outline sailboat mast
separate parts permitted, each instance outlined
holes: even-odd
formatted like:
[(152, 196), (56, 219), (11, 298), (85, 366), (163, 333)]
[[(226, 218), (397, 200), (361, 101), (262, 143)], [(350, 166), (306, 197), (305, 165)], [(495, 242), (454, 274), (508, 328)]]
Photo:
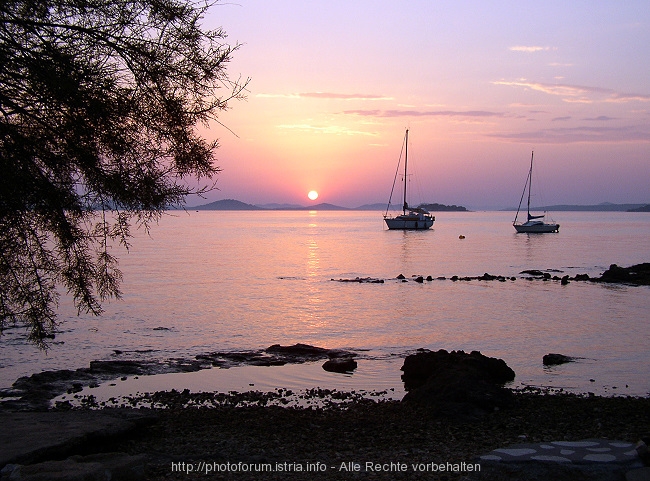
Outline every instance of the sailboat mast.
[(404, 187), (403, 192), (404, 190), (403, 205), (403, 213), (405, 214), (408, 208), (407, 201), (407, 173), (408, 151), (408, 134), (409, 132), (407, 128), (405, 136), (405, 152), (404, 183)]
[(528, 203), (527, 207), (528, 219), (529, 221), (531, 217), (530, 214), (530, 204), (532, 185), (532, 179), (533, 159), (534, 151), (532, 151), (531, 154), (531, 162), (529, 174), (528, 189), (529, 187), (528, 196)]

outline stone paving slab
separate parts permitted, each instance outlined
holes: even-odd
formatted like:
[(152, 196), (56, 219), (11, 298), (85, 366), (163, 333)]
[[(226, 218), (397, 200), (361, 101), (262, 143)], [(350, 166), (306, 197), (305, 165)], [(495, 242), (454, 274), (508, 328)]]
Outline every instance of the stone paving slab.
[(137, 412), (116, 410), (90, 411), (16, 412), (0, 412), (0, 469), (9, 463), (28, 464), (56, 458), (60, 459), (68, 455), (83, 451), (88, 447), (119, 436), (138, 428), (139, 426), (153, 422), (154, 418), (149, 415), (143, 415)]
[(599, 439), (586, 439), (578, 441), (557, 441), (538, 443), (519, 444), (496, 449), (479, 457), (482, 467), (479, 477), (467, 477), (465, 481), (595, 481), (650, 481), (642, 477), (647, 475), (634, 443), (624, 441)]
[(7, 464), (0, 472), (0, 479), (28, 481), (140, 481), (144, 479), (146, 457), (142, 455), (130, 456), (123, 453), (105, 453), (86, 456), (73, 456), (60, 461), (47, 461), (40, 463), (25, 465)]
[(496, 449), (485, 455), (480, 456), (481, 460), (488, 461), (521, 463), (527, 461), (583, 464), (596, 463), (637, 464), (643, 466), (635, 448), (635, 444), (623, 441), (596, 439), (578, 441), (556, 441), (544, 443), (514, 445), (509, 447)]

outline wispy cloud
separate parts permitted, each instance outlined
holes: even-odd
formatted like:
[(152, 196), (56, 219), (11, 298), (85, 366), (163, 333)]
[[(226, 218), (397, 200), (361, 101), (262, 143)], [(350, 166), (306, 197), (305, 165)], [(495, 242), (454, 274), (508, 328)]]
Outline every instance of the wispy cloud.
[(369, 100), (373, 101), (378, 100), (393, 100), (393, 98), (388, 96), (368, 94), (348, 94), (340, 93), (318, 92), (313, 92), (311, 93), (303, 93), (297, 94), (302, 98), (316, 98), (331, 99), (354, 100)]
[(352, 94), (325, 92), (307, 92), (305, 93), (281, 94), (263, 93), (257, 94), (256, 97), (261, 98), (277, 98), (300, 99), (308, 98), (323, 99), (354, 100), (370, 101), (385, 100), (393, 100), (393, 98), (387, 96), (371, 94), (362, 94), (358, 93)]
[(607, 100), (610, 102), (627, 102), (631, 101), (646, 102), (650, 102), (650, 95), (646, 94), (617, 93)]
[(513, 81), (506, 81), (504, 80), (491, 82), (495, 85), (499, 85), (528, 88), (529, 89), (542, 92), (550, 95), (561, 96), (565, 102), (576, 103), (589, 103), (599, 100), (603, 100), (607, 102), (629, 102), (633, 101), (650, 102), (650, 95), (644, 94), (633, 94), (616, 92), (615, 90), (607, 88), (571, 84), (559, 83), (553, 84), (529, 81), (524, 79)]
[(547, 46), (543, 47), (544, 46), (512, 46), (508, 49), (512, 51), (521, 52), (532, 53), (542, 51), (547, 51), (551, 50), (551, 47)]
[(564, 116), (560, 117), (556, 117), (550, 120), (553, 122), (562, 121), (566, 121), (571, 120), (572, 117), (570, 116)]
[(650, 133), (644, 126), (608, 127), (590, 127), (580, 126), (575, 127), (544, 129), (534, 131), (505, 133), (499, 133), (487, 134), (490, 137), (517, 142), (534, 143), (564, 144), (585, 142), (598, 143), (629, 142), (650, 142)]
[(313, 125), (304, 123), (306, 124), (286, 124), (278, 125), (277, 128), (288, 130), (294, 130), (311, 133), (333, 135), (347, 135), (351, 136), (354, 135), (371, 136), (373, 137), (378, 135), (377, 133), (354, 130), (349, 129), (345, 127), (332, 125)]
[(593, 118), (584, 118), (581, 120), (588, 121), (605, 121), (616, 120), (616, 118), (602, 115), (602, 116), (597, 117)]
[(364, 116), (385, 117), (503, 117), (506, 115), (500, 112), (482, 111), (463, 111), (441, 110), (361, 110), (349, 110), (343, 112), (344, 114)]
[(524, 79), (514, 81), (496, 81), (492, 84), (528, 88), (534, 90), (543, 92), (547, 94), (572, 98), (581, 97), (591, 93), (595, 93), (603, 95), (615, 95), (615, 90), (603, 88), (559, 83), (555, 84), (528, 81)]
[(264, 93), (255, 94), (257, 98), (273, 98), (292, 99), (299, 99), (301, 95), (297, 94), (280, 94)]

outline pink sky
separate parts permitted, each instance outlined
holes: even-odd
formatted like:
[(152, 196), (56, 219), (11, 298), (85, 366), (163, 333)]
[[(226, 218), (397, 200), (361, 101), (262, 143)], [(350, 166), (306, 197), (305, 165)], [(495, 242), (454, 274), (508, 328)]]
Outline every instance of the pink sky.
[[(416, 1), (404, 2), (367, 0), (291, 1), (239, 0), (213, 6), (203, 25), (210, 28), (223, 27), (230, 43), (242, 43), (228, 67), (230, 77), (251, 77), (247, 101), (233, 102), (219, 120), (237, 135), (216, 124), (206, 136), (219, 139), (218, 164), (222, 169), (216, 191), (209, 194), (208, 201), (231, 198), (250, 203), (310, 203), (326, 202), (349, 207), (387, 201), (406, 128), (410, 129), (409, 162), (413, 167), (411, 203), (430, 202), (464, 205), (474, 209), (517, 206), (533, 149), (540, 193), (537, 204), (650, 203), (650, 9), (645, 1), (607, 2), (548, 2)], [(317, 190), (321, 196), (313, 202), (306, 197), (309, 190)], [(190, 198), (189, 206), (205, 202)]]

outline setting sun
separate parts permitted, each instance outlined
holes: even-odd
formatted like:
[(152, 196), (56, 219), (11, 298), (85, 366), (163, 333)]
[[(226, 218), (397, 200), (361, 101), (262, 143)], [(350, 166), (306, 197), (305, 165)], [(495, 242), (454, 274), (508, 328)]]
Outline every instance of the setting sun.
[(310, 200), (315, 200), (317, 199), (319, 194), (318, 193), (317, 191), (311, 190), (307, 195)]

